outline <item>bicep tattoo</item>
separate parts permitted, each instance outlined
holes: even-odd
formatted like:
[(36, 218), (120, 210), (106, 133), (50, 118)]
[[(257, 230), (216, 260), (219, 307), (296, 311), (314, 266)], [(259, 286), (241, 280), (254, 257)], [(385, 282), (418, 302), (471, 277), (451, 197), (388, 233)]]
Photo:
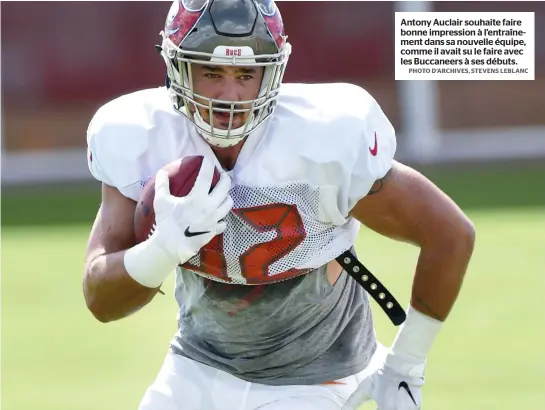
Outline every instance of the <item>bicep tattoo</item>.
[(392, 172), (392, 167), (386, 174), (383, 178), (376, 180), (368, 194), (368, 195), (372, 195), (377, 193), (381, 190), (383, 186), (385, 181), (389, 178)]

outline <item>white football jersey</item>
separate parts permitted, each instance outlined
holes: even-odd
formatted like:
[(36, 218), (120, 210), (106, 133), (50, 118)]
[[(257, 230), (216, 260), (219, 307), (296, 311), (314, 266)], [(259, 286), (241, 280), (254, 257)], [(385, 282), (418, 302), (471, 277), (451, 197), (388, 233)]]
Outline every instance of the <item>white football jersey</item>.
[[(234, 168), (228, 172), (232, 180), (231, 194), (235, 205), (228, 217), (226, 231), (215, 238), (183, 267), (210, 279), (230, 283), (255, 285), (275, 282), (291, 278), (322, 266), (353, 246), (360, 224), (348, 214), (355, 204), (368, 193), (374, 182), (385, 175), (391, 167), (396, 148), (395, 130), (375, 100), (362, 88), (347, 84), (284, 84), (282, 88), (276, 111), (269, 120), (247, 139)], [(185, 156), (204, 155), (212, 160), (222, 169), (210, 147), (185, 117), (173, 111), (165, 87), (140, 91), (120, 97), (101, 107), (91, 121), (87, 134), (89, 168), (96, 179), (116, 188), (126, 197), (138, 201), (145, 182), (167, 163)]]

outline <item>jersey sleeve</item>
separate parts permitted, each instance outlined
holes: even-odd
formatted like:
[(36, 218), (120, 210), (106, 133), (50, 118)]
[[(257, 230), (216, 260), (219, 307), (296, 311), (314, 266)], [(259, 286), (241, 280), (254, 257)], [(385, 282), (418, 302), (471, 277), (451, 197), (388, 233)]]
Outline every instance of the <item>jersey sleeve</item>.
[(359, 200), (365, 197), (369, 192), (372, 186), (376, 180), (383, 178), (392, 167), (397, 145), (395, 131), (394, 127), (388, 119), (376, 100), (367, 94), (367, 99), (364, 109), (361, 133), (361, 137), (355, 147), (355, 159), (352, 163), (352, 168), (349, 175), (349, 181), (347, 189), (347, 197), (346, 208), (343, 212), (345, 216), (350, 212)]
[(136, 201), (138, 200), (141, 192), (141, 176), (139, 170), (139, 160), (141, 160), (146, 149), (147, 139), (142, 128), (125, 121), (116, 115), (115, 110), (103, 106), (95, 115), (90, 122), (87, 132), (87, 160), (89, 169), (94, 178), (103, 183), (116, 188), (125, 196)]
[(87, 161), (89, 169), (93, 177), (97, 180), (111, 186), (115, 185), (104, 169), (100, 163), (100, 158), (101, 156), (98, 151), (100, 144), (97, 144), (97, 139), (101, 138), (97, 136), (97, 132), (96, 128), (93, 123), (94, 117), (89, 126), (87, 132)]

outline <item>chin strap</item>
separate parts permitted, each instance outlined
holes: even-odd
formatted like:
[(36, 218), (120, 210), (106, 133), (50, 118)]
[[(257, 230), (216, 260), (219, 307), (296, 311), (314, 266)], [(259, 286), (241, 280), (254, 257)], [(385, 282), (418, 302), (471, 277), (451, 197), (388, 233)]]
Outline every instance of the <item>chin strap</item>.
[(349, 249), (336, 258), (337, 262), (368, 292), (383, 310), (395, 326), (401, 325), (406, 320), (406, 313), (394, 297), (388, 290), (352, 253)]

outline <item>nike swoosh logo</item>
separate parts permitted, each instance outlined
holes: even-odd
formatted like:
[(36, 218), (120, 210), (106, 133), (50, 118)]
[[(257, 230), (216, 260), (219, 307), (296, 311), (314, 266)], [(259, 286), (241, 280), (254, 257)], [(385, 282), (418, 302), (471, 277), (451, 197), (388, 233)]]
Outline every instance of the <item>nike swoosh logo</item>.
[(404, 381), (403, 381), (399, 383), (398, 390), (402, 388), (405, 389), (408, 394), (412, 400), (415, 405), (417, 406), (417, 404), (406, 382)]
[(205, 234), (210, 233), (210, 231), (198, 232), (191, 232), (190, 233), (189, 228), (188, 226), (184, 232), (184, 235), (187, 237), (191, 237)]
[(374, 144), (373, 148), (369, 147), (369, 150), (372, 156), (376, 156), (378, 151), (378, 147), (377, 140), (376, 132), (375, 131), (374, 138)]

